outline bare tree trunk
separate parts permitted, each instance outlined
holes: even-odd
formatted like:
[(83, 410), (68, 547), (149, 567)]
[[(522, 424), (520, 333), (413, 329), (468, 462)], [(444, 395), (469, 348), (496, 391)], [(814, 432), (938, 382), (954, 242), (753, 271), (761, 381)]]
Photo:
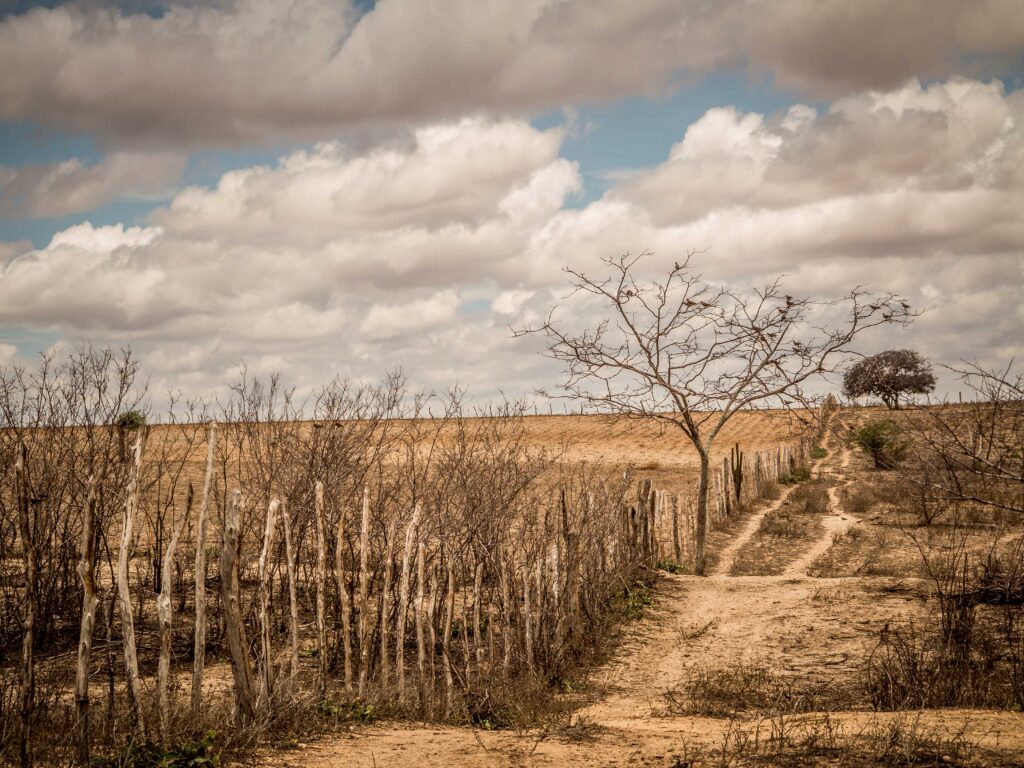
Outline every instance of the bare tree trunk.
[(709, 458), (706, 452), (700, 452), (700, 476), (698, 488), (695, 540), (695, 575), (704, 576), (706, 571), (706, 556), (705, 549), (706, 543), (709, 485)]
[(273, 552), (276, 530), (276, 518), (281, 502), (273, 498), (269, 503), (266, 517), (263, 544), (258, 562), (259, 600), (259, 616), (261, 636), (261, 669), (262, 703), (270, 710), (273, 691), (273, 673), (272, 630), (270, 612), (270, 602), (272, 587), (272, 577), (269, 565), (269, 559)]
[(119, 549), (117, 583), (122, 627), (123, 649), (126, 667), (127, 687), (130, 705), (133, 715), (137, 735), (144, 740), (146, 735), (134, 629), (128, 573), (128, 563), (132, 540), (134, 520), (136, 511), (139, 480), (146, 428), (139, 428), (133, 451), (133, 465), (129, 477), (123, 519), (121, 544)]
[(240, 587), (238, 571), (238, 562), (240, 531), (239, 511), (241, 493), (237, 490), (232, 493), (226, 510), (220, 564), (221, 588), (225, 625), (230, 654), (237, 708), (243, 722), (250, 722), (255, 715), (252, 674), (240, 605)]
[(296, 577), (296, 571), (297, 547), (293, 547), (291, 532), (290, 515), (286, 502), (282, 502), (281, 509), (285, 539), (287, 565), (286, 563), (289, 588), (290, 630), (291, 659), (290, 666), (290, 675), (293, 679), (298, 671), (300, 662), (299, 653), (298, 620), (298, 611)]
[(95, 477), (89, 476), (87, 497), (83, 515), (82, 535), (78, 570), (83, 589), (83, 595), (77, 663), (75, 695), (78, 714), (77, 761), (80, 766), (88, 766), (90, 762), (89, 673), (94, 626), (99, 599), (96, 592), (95, 569), (95, 535), (94, 531), (96, 512)]
[(360, 534), (359, 608), (358, 621), (358, 633), (360, 656), (358, 695), (361, 700), (365, 698), (368, 674), (370, 645), (369, 628), (368, 582), (369, 528), (370, 508), (368, 487), (364, 486)]
[(205, 662), (206, 630), (206, 537), (208, 514), (212, 485), (216, 444), (217, 422), (211, 422), (208, 429), (206, 469), (197, 525), (195, 560), (195, 623), (191, 710), (193, 719), (199, 718), (202, 700), (202, 685)]
[(32, 733), (31, 724), (34, 708), (35, 674), (34, 664), (35, 594), (36, 583), (35, 530), (30, 519), (25, 445), (19, 441), (15, 469), (15, 492), (25, 572), (26, 588), (23, 622), (21, 705), (20, 762), (23, 768), (30, 768), (33, 764)]
[[(317, 480), (315, 484), (314, 506), (317, 537), (317, 563), (315, 572), (316, 590), (316, 616), (318, 667), (318, 693), (322, 700), (326, 695), (328, 664), (328, 657), (326, 619), (327, 546), (327, 535), (324, 508), (324, 489), (322, 481)], [(341, 540), (339, 536), (338, 549), (340, 553)], [(341, 578), (339, 573), (339, 589), (341, 586)]]
[[(400, 701), (404, 695), (405, 673), (404, 653), (405, 635), (409, 597), (409, 586), (411, 571), (413, 549), (418, 533), (418, 529), (421, 512), (421, 505), (417, 502), (411, 520), (407, 527), (404, 545), (399, 585), (399, 609), (397, 618), (395, 663), (396, 669), (398, 693)], [(422, 580), (419, 586), (418, 598), (422, 595)], [(422, 627), (418, 626), (418, 635), (422, 633)]]
[(165, 747), (170, 743), (170, 705), (168, 688), (170, 669), (173, 609), (171, 593), (172, 589), (172, 573), (176, 548), (185, 525), (190, 518), (193, 500), (193, 487), (189, 482), (184, 514), (180, 517), (172, 532), (172, 536), (164, 555), (163, 566), (161, 572), (161, 589), (157, 600), (160, 646), (160, 653), (158, 665), (158, 695), (161, 739)]

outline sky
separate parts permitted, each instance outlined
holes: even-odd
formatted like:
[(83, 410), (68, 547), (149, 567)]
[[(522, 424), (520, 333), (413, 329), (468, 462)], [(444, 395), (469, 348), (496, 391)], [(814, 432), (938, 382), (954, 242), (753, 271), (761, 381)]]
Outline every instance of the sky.
[[(0, 365), (28, 364), (44, 350), (88, 343), (133, 347), (154, 390), (212, 394), (233, 380), (242, 363), (256, 376), (277, 372), (302, 391), (337, 376), (371, 381), (399, 365), (418, 389), (465, 387), (473, 401), (555, 387), (562, 376), (536, 338), (514, 339), (511, 329), (534, 323), (567, 294), (565, 267), (599, 272), (602, 257), (650, 251), (642, 266), (653, 275), (691, 251), (706, 280), (742, 291), (782, 275), (793, 293), (827, 299), (859, 286), (905, 296), (922, 314), (909, 329), (888, 329), (863, 337), (860, 352), (909, 346), (939, 365), (968, 360), (999, 367), (1022, 355), (1024, 316), (1024, 19), (1019, 0), (773, 0), (382, 0), (259, 0), (36, 3), (0, 0)], [(956, 392), (956, 382), (943, 373), (941, 392)]]

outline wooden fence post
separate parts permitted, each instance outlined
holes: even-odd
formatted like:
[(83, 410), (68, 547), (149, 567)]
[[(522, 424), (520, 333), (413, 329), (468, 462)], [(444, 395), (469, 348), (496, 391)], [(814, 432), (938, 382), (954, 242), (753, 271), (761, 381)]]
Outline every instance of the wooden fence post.
[(360, 553), (358, 634), (360, 653), (360, 661), (358, 694), (360, 699), (365, 699), (369, 662), (369, 625), (368, 584), (369, 526), (370, 508), (368, 487), (364, 485), (360, 535)]
[(344, 560), (344, 550), (342, 544), (345, 539), (345, 510), (340, 508), (337, 528), (335, 558), (335, 579), (339, 593), (340, 607), (342, 622), (342, 636), (341, 641), (343, 657), (345, 691), (347, 695), (351, 694), (353, 682), (352, 650), (351, 641), (351, 607)]
[[(317, 560), (315, 572), (316, 590), (316, 617), (318, 668), (318, 693), (321, 698), (326, 697), (327, 676), (328, 666), (327, 662), (326, 597), (327, 567), (327, 534), (324, 509), (324, 487), (322, 481), (316, 480), (314, 488), (314, 509), (317, 539)], [(337, 550), (340, 552), (340, 538)], [(341, 573), (338, 576), (340, 588)]]
[(266, 516), (263, 544), (258, 562), (259, 600), (259, 618), (261, 638), (261, 663), (260, 667), (262, 689), (261, 702), (270, 710), (273, 691), (273, 671), (272, 630), (270, 612), (270, 601), (272, 589), (272, 577), (269, 561), (274, 549), (276, 529), (276, 519), (280, 504), (279, 499), (272, 499), (269, 503)]
[[(400, 701), (404, 697), (405, 675), (404, 649), (409, 597), (409, 589), (413, 552), (413, 548), (417, 538), (419, 523), (422, 507), (421, 503), (417, 503), (414, 508), (412, 519), (407, 526), (404, 544), (399, 585), (399, 607), (397, 619), (395, 664), (396, 668), (398, 693)], [(420, 583), (420, 591), (417, 597), (421, 600), (422, 590), (422, 583)], [(421, 633), (422, 628), (420, 626), (416, 632)]]
[(450, 713), (453, 705), (453, 679), (452, 664), (450, 654), (450, 642), (455, 603), (455, 572), (453, 564), (450, 559), (447, 565), (447, 590), (445, 604), (445, 611), (442, 629), (442, 649), (444, 665), (446, 689), (446, 702), (447, 712)]
[(286, 564), (289, 587), (290, 633), (291, 656), (290, 669), (290, 677), (294, 678), (298, 671), (300, 662), (299, 651), (297, 590), (296, 579), (297, 541), (294, 546), (291, 534), (290, 513), (285, 500), (281, 502), (281, 511), (284, 531), (286, 550)]
[(86, 503), (83, 512), (83, 523), (78, 572), (82, 582), (83, 594), (77, 662), (75, 695), (78, 713), (77, 744), (77, 759), (79, 766), (90, 766), (90, 748), (89, 677), (92, 642), (97, 608), (99, 601), (96, 591), (95, 570), (95, 535), (96, 505), (95, 476), (89, 475)]
[(131, 601), (131, 596), (128, 578), (128, 563), (132, 542), (134, 521), (137, 507), (139, 479), (146, 432), (146, 427), (140, 427), (133, 449), (133, 465), (129, 474), (122, 526), (122, 536), (118, 556), (117, 584), (122, 627), (123, 651), (125, 659), (127, 690), (136, 733), (141, 739), (145, 740), (146, 732), (142, 701)]
[(417, 586), (415, 616), (417, 647), (417, 666), (421, 691), (421, 700), (424, 696), (426, 683), (426, 654), (424, 625), (426, 620), (425, 591), (425, 544), (420, 540), (417, 549)]
[(255, 715), (252, 673), (240, 604), (240, 585), (238, 567), (238, 560), (240, 540), (240, 492), (235, 489), (228, 502), (224, 521), (223, 542), (220, 555), (220, 577), (225, 627), (231, 659), (231, 664), (237, 709), (243, 723), (251, 721)]
[(206, 535), (209, 505), (212, 485), (216, 440), (217, 422), (211, 422), (208, 428), (207, 439), (207, 457), (202, 499), (200, 505), (195, 548), (195, 614), (194, 653), (191, 706), (193, 720), (199, 717), (202, 699), (202, 684), (205, 661), (206, 629)]
[(391, 660), (389, 642), (389, 635), (393, 601), (392, 594), (394, 548), (397, 535), (398, 518), (396, 516), (387, 527), (387, 540), (385, 550), (385, 568), (382, 586), (380, 627), (381, 681), (383, 685), (387, 686), (390, 680), (390, 664)]
[(171, 737), (170, 730), (170, 703), (168, 686), (169, 682), (172, 633), (173, 607), (171, 596), (172, 586), (172, 572), (177, 544), (186, 523), (190, 520), (193, 501), (193, 486), (188, 483), (185, 510), (172, 532), (171, 539), (164, 554), (163, 568), (161, 570), (161, 588), (157, 600), (157, 608), (159, 628), (160, 650), (158, 665), (158, 694), (160, 725), (160, 734), (164, 747), (169, 746)]
[(21, 692), (20, 764), (24, 768), (31, 768), (33, 761), (32, 731), (31, 726), (34, 707), (35, 675), (33, 649), (34, 645), (36, 568), (35, 545), (35, 527), (29, 513), (26, 449), (24, 443), (18, 441), (15, 468), (15, 492), (26, 581), (26, 593), (23, 617)]

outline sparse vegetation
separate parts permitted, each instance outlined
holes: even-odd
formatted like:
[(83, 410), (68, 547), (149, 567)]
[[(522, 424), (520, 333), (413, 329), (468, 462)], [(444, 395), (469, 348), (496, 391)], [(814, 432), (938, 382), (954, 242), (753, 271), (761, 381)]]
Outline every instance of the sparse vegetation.
[(900, 428), (894, 421), (886, 419), (869, 422), (852, 433), (852, 441), (869, 456), (873, 463), (874, 468), (880, 470), (888, 470), (896, 468), (905, 457), (908, 449), (908, 443)]

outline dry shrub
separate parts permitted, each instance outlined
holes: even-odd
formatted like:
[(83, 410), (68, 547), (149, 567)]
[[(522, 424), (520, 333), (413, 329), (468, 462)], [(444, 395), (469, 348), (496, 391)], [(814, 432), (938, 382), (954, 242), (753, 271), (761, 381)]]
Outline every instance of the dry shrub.
[(991, 550), (987, 558), (975, 563), (962, 543), (944, 556), (940, 563), (924, 561), (933, 578), (935, 593), (929, 604), (931, 612), (924, 625), (885, 626), (865, 668), (865, 686), (874, 708), (891, 710), (924, 707), (968, 706), (1024, 709), (1024, 589), (1022, 548), (1019, 542), (1001, 557)]
[(872, 484), (861, 482), (846, 486), (840, 493), (841, 503), (846, 512), (859, 517), (868, 514), (880, 500), (876, 489)]
[(834, 681), (830, 684), (819, 684), (779, 674), (764, 660), (756, 658), (748, 660), (739, 660), (729, 666), (718, 669), (700, 668), (692, 672), (684, 684), (665, 693), (670, 713), (716, 717), (730, 717), (743, 712), (786, 713), (831, 710), (848, 706), (852, 703), (850, 690)]

